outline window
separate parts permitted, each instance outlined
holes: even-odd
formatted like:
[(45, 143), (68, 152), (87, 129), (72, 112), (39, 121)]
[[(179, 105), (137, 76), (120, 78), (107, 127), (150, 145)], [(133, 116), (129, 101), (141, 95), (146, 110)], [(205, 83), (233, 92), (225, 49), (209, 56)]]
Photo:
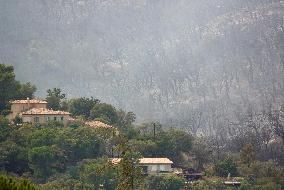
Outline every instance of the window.
[(63, 121), (63, 116), (61, 116), (61, 121)]
[(39, 117), (35, 117), (34, 120), (34, 122), (38, 123), (39, 121)]
[(54, 117), (54, 121), (58, 120), (56, 119), (58, 118)]
[(50, 119), (49, 116), (46, 116), (46, 120), (47, 122), (51, 120)]
[(166, 165), (160, 165), (160, 169), (159, 167), (160, 171), (166, 171)]
[(157, 165), (149, 165), (148, 168), (149, 171), (152, 172), (157, 172), (158, 170), (158, 169)]
[(148, 172), (148, 166), (142, 166), (142, 170), (143, 174), (147, 174)]

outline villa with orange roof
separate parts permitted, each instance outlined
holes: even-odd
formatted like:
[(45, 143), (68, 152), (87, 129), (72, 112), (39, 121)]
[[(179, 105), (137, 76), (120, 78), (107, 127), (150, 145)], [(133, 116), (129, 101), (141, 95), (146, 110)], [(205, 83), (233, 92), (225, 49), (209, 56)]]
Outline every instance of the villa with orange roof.
[(51, 109), (47, 109), (47, 103), (45, 100), (31, 99), (28, 99), (24, 100), (15, 100), (10, 102), (11, 104), (11, 109), (12, 113), (9, 115), (9, 119), (12, 120), (17, 116), (21, 117), (23, 121), (23, 122), (27, 122), (35, 124), (36, 123), (41, 123), (39, 124), (45, 123), (51, 121), (56, 121), (61, 122), (65, 125), (68, 125), (67, 124), (71, 118), (69, 112), (61, 111), (56, 111)]
[(9, 116), (10, 119), (14, 119), (15, 117), (21, 113), (29, 110), (33, 108), (47, 108), (47, 101), (35, 99), (31, 99), (27, 98), (26, 100), (18, 100), (10, 101), (11, 106), (11, 110), (12, 112)]

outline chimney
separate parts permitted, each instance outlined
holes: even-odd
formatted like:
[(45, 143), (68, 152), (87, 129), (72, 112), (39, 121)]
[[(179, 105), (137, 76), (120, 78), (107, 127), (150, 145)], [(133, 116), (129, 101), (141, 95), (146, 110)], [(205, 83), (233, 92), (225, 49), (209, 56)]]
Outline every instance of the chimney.
[(29, 111), (30, 109), (30, 101), (29, 97), (27, 97), (28, 109)]

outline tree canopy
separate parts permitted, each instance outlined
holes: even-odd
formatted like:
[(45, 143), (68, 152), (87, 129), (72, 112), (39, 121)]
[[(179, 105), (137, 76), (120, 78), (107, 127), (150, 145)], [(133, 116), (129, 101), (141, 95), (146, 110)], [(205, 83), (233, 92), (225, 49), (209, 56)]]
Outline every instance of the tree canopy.
[(33, 97), (36, 90), (36, 87), (30, 83), (21, 84), (19, 81), (15, 80), (14, 66), (4, 65), (6, 64), (0, 64), (0, 114), (5, 115), (9, 114), (10, 104), (9, 106), (9, 101), (15, 99), (22, 99), (31, 98)]
[(61, 103), (64, 98), (65, 98), (66, 94), (65, 94), (60, 91), (62, 90), (58, 88), (54, 88), (52, 89), (48, 89), (47, 91), (47, 95), (46, 99), (48, 104), (47, 103), (48, 108), (50, 108), (54, 110), (60, 110), (61, 108)]

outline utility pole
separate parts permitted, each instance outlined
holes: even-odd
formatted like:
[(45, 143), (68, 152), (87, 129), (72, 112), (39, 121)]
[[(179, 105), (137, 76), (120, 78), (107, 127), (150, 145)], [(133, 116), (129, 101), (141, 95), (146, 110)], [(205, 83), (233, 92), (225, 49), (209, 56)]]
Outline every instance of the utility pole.
[[(113, 148), (114, 150), (113, 140), (111, 143), (111, 155), (113, 159), (114, 157), (114, 152)], [(113, 129), (112, 132), (112, 139), (114, 139), (115, 133), (115, 129)]]
[(131, 163), (132, 171), (131, 184), (131, 189), (134, 190), (134, 166), (133, 159)]
[(154, 131), (153, 130), (154, 134), (154, 142), (156, 142), (156, 125), (157, 124), (153, 123)]
[[(153, 127), (154, 136), (154, 140), (153, 138), (155, 144), (156, 142), (156, 124), (154, 122), (153, 125), (154, 129)], [(155, 152), (155, 157), (157, 157), (156, 150)]]

